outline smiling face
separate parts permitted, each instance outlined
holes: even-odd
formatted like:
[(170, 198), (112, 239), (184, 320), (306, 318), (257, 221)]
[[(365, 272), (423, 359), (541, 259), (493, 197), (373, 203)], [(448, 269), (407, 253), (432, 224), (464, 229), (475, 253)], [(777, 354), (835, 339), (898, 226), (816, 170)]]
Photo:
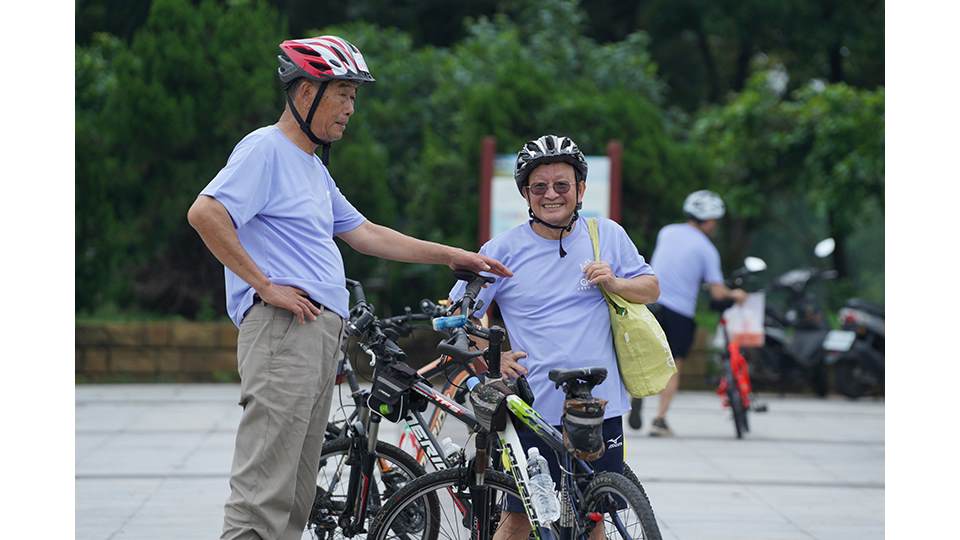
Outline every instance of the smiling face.
[[(331, 142), (339, 140), (343, 135), (350, 118), (353, 114), (357, 91), (357, 83), (340, 80), (333, 80), (328, 84), (315, 113), (311, 123), (311, 129), (320, 139)], [(304, 110), (308, 110), (316, 92), (320, 86), (316, 84), (311, 84), (313, 91), (303, 97), (309, 99)]]
[(537, 218), (553, 225), (564, 226), (568, 224), (572, 215), (576, 209), (577, 203), (582, 201), (586, 186), (585, 182), (576, 183), (575, 170), (570, 164), (559, 162), (539, 166), (530, 173), (524, 192), (530, 207)]

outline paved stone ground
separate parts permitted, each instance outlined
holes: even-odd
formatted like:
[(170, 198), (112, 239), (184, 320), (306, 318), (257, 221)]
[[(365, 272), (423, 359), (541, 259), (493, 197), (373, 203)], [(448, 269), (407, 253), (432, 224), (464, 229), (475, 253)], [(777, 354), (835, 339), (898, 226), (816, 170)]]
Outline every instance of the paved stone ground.
[[(771, 412), (751, 415), (752, 432), (746, 440), (735, 440), (732, 424), (713, 393), (681, 392), (672, 406), (670, 422), (678, 437), (658, 440), (627, 427), (626, 458), (646, 488), (666, 540), (718, 540), (867, 539), (884, 538), (884, 401), (819, 400), (805, 397), (767, 398)], [(85, 385), (76, 387), (76, 538), (82, 540), (213, 539), (219, 535), (235, 432), (239, 414), (237, 385)], [(385, 422), (381, 438), (396, 441), (398, 430)], [(647, 419), (656, 402), (656, 398), (647, 401)]]

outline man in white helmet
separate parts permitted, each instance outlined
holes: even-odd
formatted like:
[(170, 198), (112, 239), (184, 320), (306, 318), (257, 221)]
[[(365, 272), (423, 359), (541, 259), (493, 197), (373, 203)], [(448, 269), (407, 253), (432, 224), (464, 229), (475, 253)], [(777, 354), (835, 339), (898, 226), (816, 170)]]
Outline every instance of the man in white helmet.
[[(651, 309), (664, 330), (679, 370), (671, 379), (660, 395), (658, 410), (650, 431), (650, 436), (669, 436), (673, 434), (666, 421), (666, 414), (678, 387), (679, 374), (693, 341), (695, 329), (694, 317), (701, 283), (707, 283), (710, 295), (716, 300), (731, 299), (739, 303), (746, 299), (747, 293), (740, 289), (730, 289), (724, 285), (719, 252), (709, 238), (715, 234), (719, 219), (725, 215), (724, 203), (716, 193), (704, 189), (688, 195), (682, 207), (688, 222), (667, 225), (659, 231), (651, 263), (659, 279), (661, 294), (659, 300)], [(641, 429), (641, 400), (633, 399), (629, 423), (633, 429)]]

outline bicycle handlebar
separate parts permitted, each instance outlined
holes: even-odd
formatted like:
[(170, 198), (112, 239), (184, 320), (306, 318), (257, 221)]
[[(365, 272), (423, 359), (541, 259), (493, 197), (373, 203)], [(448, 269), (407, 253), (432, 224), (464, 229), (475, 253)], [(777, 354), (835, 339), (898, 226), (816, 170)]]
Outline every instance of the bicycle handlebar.
[(357, 298), (357, 303), (366, 303), (366, 300), (362, 285), (359, 281), (353, 280), (345, 277), (345, 282), (348, 288), (351, 289)]
[(461, 300), (462, 309), (461, 313), (468, 316), (472, 315), (475, 310), (476, 301), (480, 291), (485, 285), (495, 282), (495, 278), (487, 276), (483, 276), (473, 272), (464, 270), (458, 270), (453, 273), (457, 279), (467, 283), (466, 289)]

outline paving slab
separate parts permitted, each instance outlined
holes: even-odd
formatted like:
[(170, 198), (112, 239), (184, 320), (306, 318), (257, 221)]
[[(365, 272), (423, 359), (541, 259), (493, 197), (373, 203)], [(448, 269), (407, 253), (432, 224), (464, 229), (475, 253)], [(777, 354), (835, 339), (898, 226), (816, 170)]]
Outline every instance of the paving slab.
[[(880, 400), (852, 401), (836, 398), (822, 400), (803, 396), (764, 397), (771, 411), (750, 416), (752, 432), (744, 440), (736, 440), (728, 413), (722, 410), (717, 396), (708, 392), (679, 392), (668, 418), (677, 436), (666, 439), (648, 437), (646, 429), (625, 431), (627, 460), (645, 486), (666, 540), (878, 539), (884, 536), (884, 402)], [(211, 539), (219, 536), (237, 422), (240, 415), (237, 385), (80, 385), (75, 388), (76, 539), (85, 540)], [(443, 433), (463, 443), (467, 431), (460, 425), (448, 421)], [(401, 429), (394, 424), (382, 423), (381, 440), (396, 441)], [(335, 398), (332, 415), (343, 414), (339, 396)], [(653, 412), (657, 398), (646, 400), (644, 412)]]

